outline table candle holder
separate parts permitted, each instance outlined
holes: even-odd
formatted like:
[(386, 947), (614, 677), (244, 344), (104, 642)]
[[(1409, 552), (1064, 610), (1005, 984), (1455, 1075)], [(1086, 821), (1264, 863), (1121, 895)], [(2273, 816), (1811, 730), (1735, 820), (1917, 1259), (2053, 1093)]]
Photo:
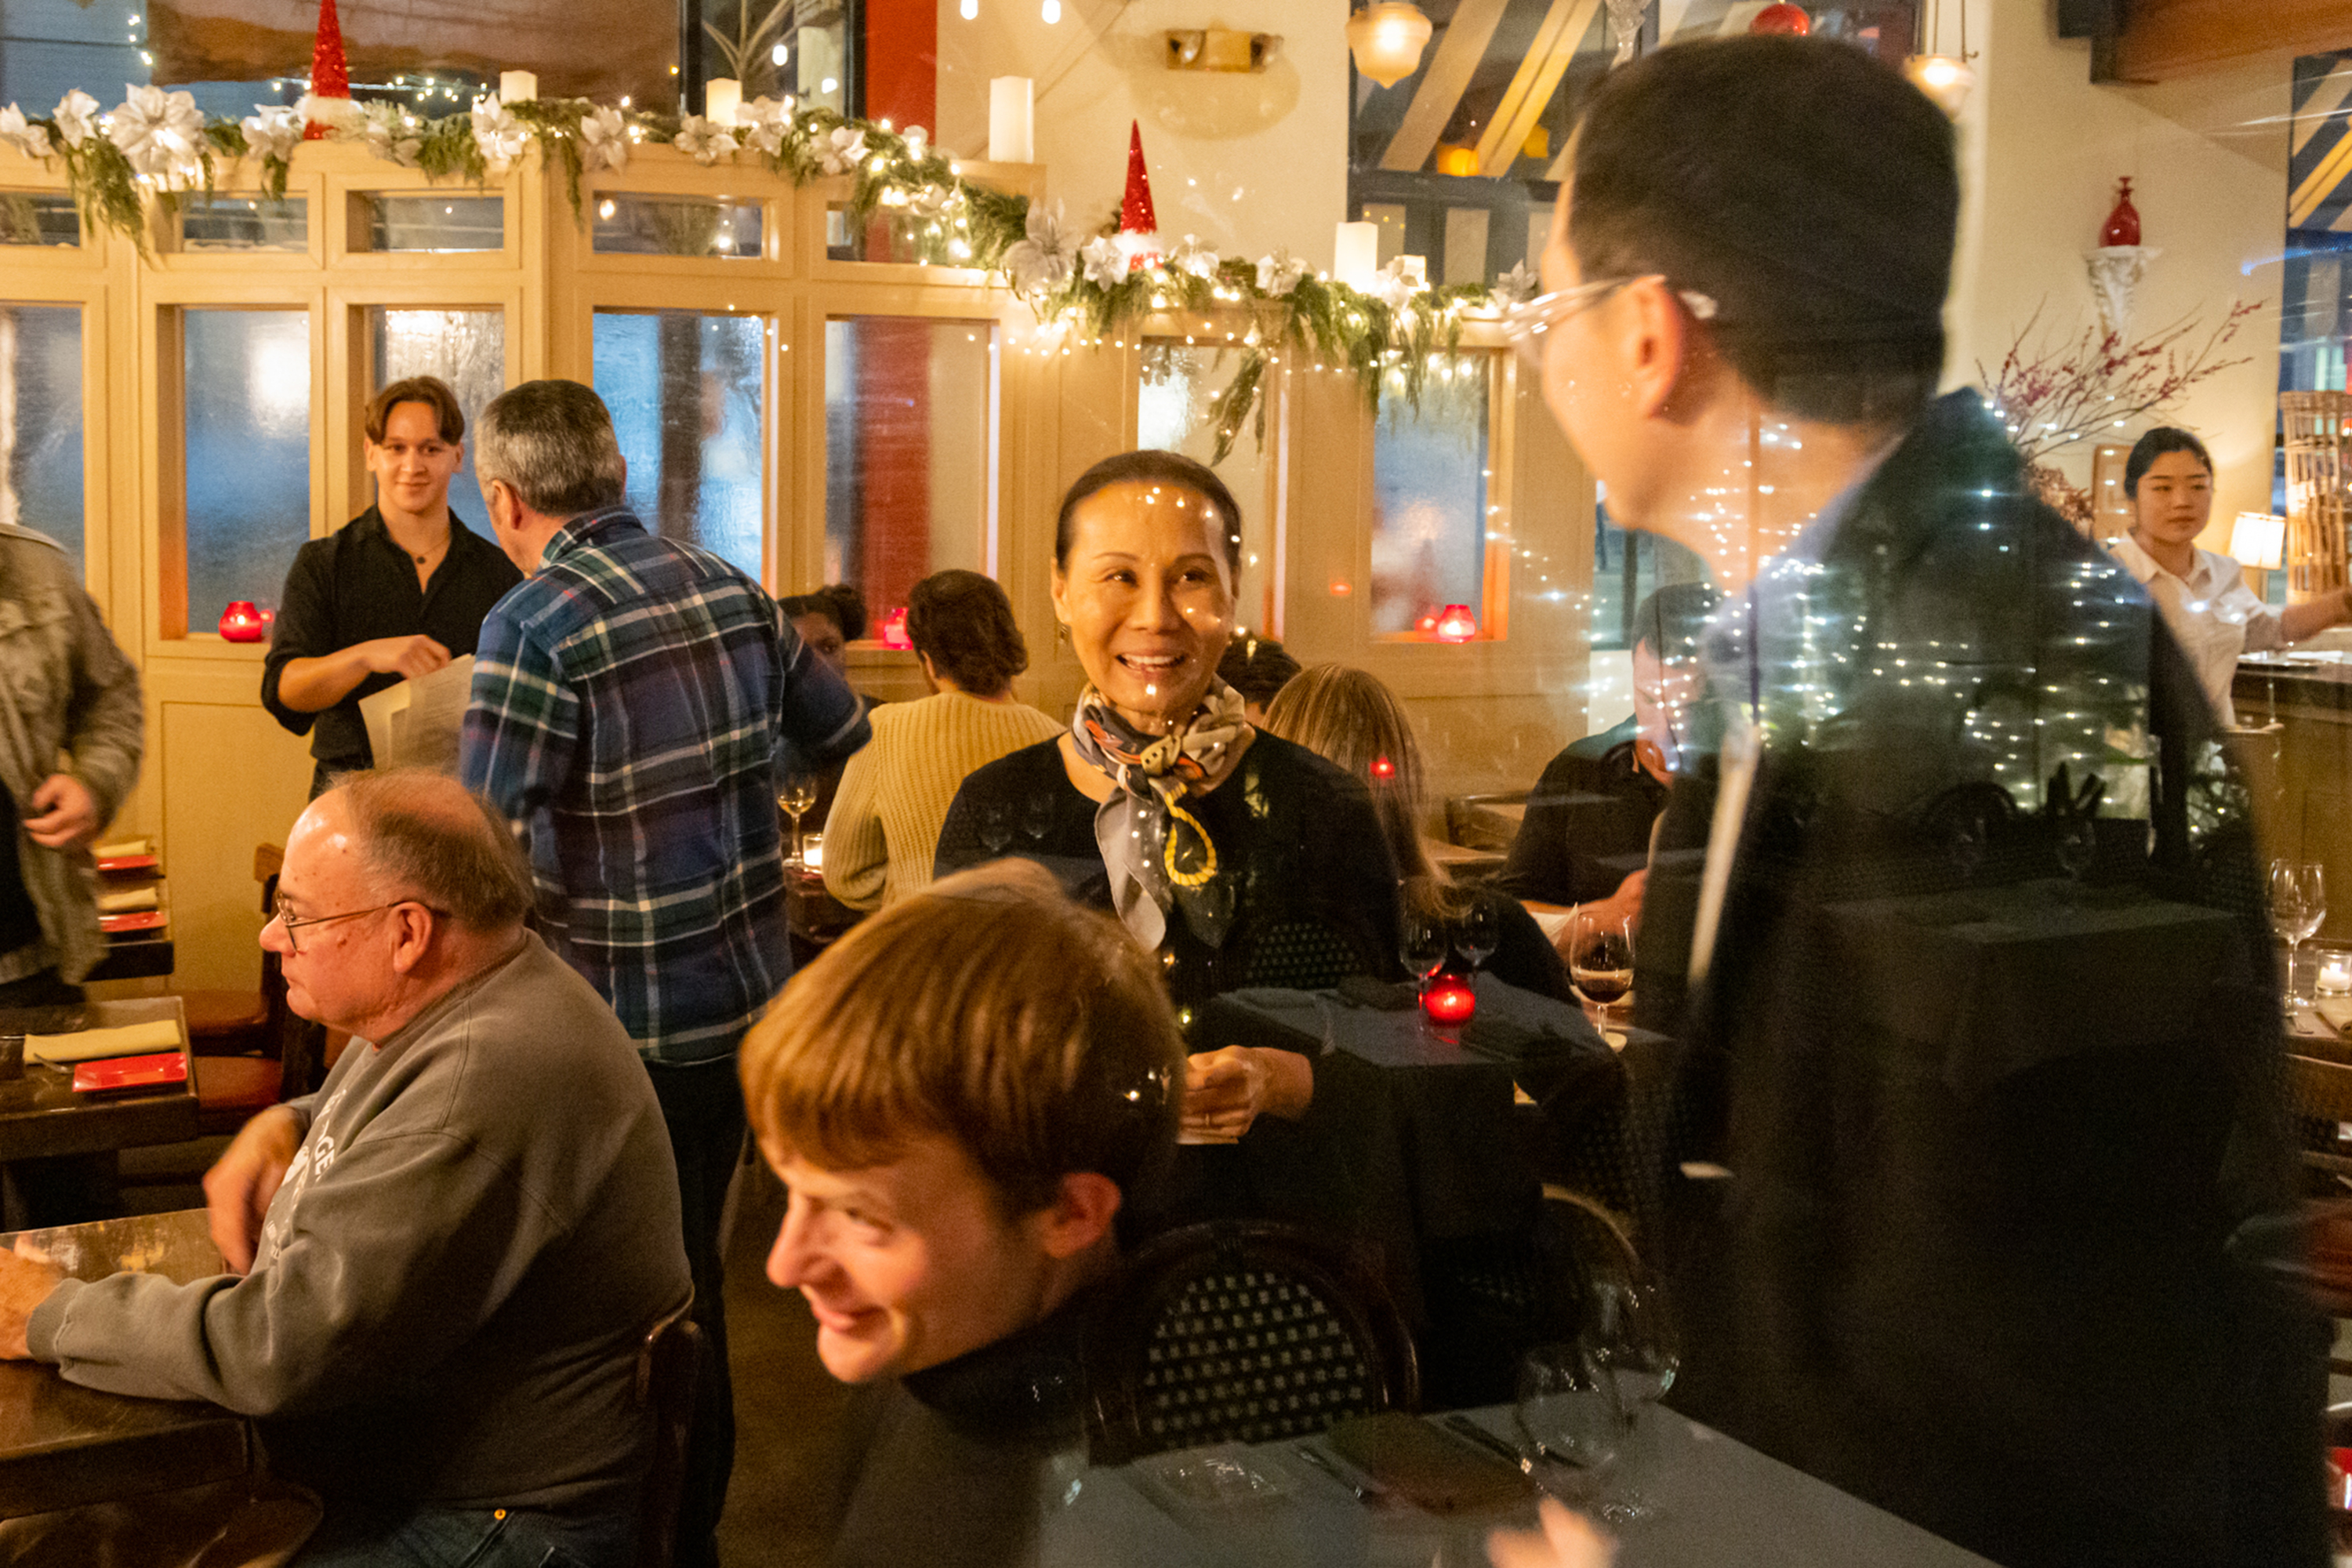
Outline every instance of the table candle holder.
[(1477, 1006), (1476, 993), (1468, 980), (1456, 975), (1442, 973), (1433, 978), (1423, 992), (1420, 1004), (1425, 1016), (1433, 1023), (1456, 1026), (1475, 1017)]
[(2310, 962), (2313, 966), (2312, 990), (2321, 997), (2352, 994), (2352, 950), (2307, 944), (2310, 948)]

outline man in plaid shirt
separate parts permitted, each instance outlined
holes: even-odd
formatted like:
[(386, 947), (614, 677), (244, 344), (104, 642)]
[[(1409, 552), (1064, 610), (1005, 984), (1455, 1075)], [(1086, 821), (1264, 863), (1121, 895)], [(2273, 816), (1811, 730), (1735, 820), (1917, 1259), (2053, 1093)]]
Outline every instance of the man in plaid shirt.
[(688, 1260), (710, 1352), (677, 1533), (679, 1564), (708, 1563), (733, 1447), (717, 1231), (746, 1125), (733, 1058), (739, 1038), (790, 973), (775, 760), (782, 746), (820, 763), (848, 755), (869, 738), (862, 706), (845, 681), (804, 647), (761, 586), (714, 555), (653, 536), (623, 504), (626, 469), (604, 404), (583, 384), (550, 379), (516, 386), (488, 405), (479, 422), (476, 465), (498, 542), (527, 577), (495, 606), (482, 626), (460, 758), (461, 779), (497, 804), (524, 840), (538, 886), (542, 934), (604, 995), (639, 1047), (665, 1112), (678, 1163)]

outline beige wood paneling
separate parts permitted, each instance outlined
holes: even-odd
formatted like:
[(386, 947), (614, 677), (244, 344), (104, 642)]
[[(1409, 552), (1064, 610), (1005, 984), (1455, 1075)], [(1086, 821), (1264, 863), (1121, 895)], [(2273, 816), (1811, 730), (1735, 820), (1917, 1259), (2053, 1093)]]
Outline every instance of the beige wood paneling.
[(259, 892), (251, 877), (254, 847), (262, 841), (281, 844), (307, 800), (311, 767), (307, 754), (253, 699), (229, 701), (152, 700), (150, 731), (162, 741), (148, 761), (163, 788), (163, 814), (158, 834), (172, 887), (173, 935), (177, 945), (176, 988), (251, 988), (258, 975)]

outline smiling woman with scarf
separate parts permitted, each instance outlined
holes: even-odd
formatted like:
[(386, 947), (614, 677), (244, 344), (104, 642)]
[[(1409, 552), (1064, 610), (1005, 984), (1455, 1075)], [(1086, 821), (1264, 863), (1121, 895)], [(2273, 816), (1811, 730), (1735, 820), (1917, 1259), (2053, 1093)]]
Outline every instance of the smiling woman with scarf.
[[(1207, 467), (1172, 453), (1147, 449), (1106, 458), (1079, 478), (1062, 501), (1055, 536), (1055, 609), (1089, 680), (1066, 733), (992, 762), (966, 779), (940, 834), (938, 875), (1012, 854), (1044, 863), (1076, 898), (1115, 913), (1141, 945), (1160, 952), (1180, 1018), (1208, 995), (1252, 984), (1300, 984), (1304, 966), (1385, 974), (1396, 965), (1396, 871), (1364, 785), (1321, 757), (1249, 725), (1241, 696), (1214, 673), (1233, 633), (1241, 519), (1230, 492)], [(1193, 1058), (1184, 1124), (1194, 1137), (1235, 1138), (1261, 1111), (1296, 1117), (1313, 1089), (1306, 1058), (1232, 1047)]]

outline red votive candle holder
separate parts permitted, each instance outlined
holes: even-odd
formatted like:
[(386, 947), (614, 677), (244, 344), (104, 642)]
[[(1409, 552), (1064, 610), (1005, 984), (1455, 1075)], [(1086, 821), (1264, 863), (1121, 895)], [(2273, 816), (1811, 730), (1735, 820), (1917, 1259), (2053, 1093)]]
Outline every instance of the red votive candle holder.
[(1475, 990), (1468, 981), (1456, 976), (1442, 974), (1431, 982), (1423, 994), (1421, 1004), (1425, 1016), (1434, 1023), (1456, 1025), (1469, 1021), (1475, 1014), (1477, 1004)]
[(260, 642), (267, 634), (267, 626), (263, 616), (251, 601), (236, 601), (228, 604), (224, 611), (219, 623), (219, 634), (225, 640), (242, 643)]
[(907, 607), (892, 607), (885, 612), (879, 622), (879, 640), (884, 647), (896, 650), (909, 650), (914, 647), (907, 628), (908, 612)]

